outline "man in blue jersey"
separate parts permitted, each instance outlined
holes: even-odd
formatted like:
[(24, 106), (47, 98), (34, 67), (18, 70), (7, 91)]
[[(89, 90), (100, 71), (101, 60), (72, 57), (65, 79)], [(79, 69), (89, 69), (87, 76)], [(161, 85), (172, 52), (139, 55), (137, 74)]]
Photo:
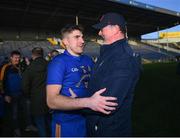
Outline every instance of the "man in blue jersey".
[(92, 110), (101, 112), (105, 114), (110, 114), (112, 110), (115, 110), (116, 103), (114, 101), (117, 99), (114, 97), (104, 97), (99, 94), (103, 93), (106, 89), (102, 89), (98, 91), (90, 97), (88, 97), (87, 86), (88, 88), (88, 83), (93, 64), (91, 58), (82, 54), (84, 47), (84, 43), (82, 31), (81, 27), (74, 25), (68, 25), (62, 29), (61, 34), (62, 32), (62, 40), (66, 47), (66, 49), (64, 53), (57, 56), (50, 62), (48, 67), (47, 88), (47, 103), (50, 108), (54, 109), (52, 121), (52, 136), (82, 136), (80, 137), (86, 136), (86, 121), (84, 117), (80, 112), (80, 109), (88, 108)]

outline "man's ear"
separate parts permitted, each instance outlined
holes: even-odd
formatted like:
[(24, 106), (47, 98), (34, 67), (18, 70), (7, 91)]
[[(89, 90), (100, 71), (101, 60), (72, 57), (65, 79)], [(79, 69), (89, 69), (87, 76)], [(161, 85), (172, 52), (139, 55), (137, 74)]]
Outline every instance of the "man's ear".
[(113, 28), (113, 30), (115, 34), (119, 32), (120, 31), (121, 33), (121, 30), (119, 26), (118, 25), (114, 25)]
[(119, 26), (118, 25), (114, 25), (114, 26), (116, 29), (121, 31)]
[(64, 38), (63, 37), (62, 42), (66, 47), (68, 45), (68, 41), (67, 38)]

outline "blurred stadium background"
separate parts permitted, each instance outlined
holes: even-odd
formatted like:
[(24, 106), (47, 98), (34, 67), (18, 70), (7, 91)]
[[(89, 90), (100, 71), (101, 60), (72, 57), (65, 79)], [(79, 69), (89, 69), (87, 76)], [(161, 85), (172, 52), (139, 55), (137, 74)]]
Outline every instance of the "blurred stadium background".
[(141, 55), (143, 63), (152, 63), (150, 64), (144, 64), (141, 78), (135, 93), (135, 98), (133, 112), (133, 118), (134, 136), (180, 136), (180, 118), (179, 120), (180, 112), (180, 96), (179, 89), (180, 78), (176, 73), (176, 69), (180, 56), (180, 32), (166, 33), (159, 33), (159, 39), (141, 40), (141, 35), (178, 25), (180, 21), (180, 16), (179, 12), (175, 12), (149, 5), (137, 2), (133, 0), (64, 0), (20, 0), (0, 0), (0, 14), (1, 18), (0, 25), (0, 63), (8, 56), (11, 50), (18, 50), (25, 56), (30, 57), (31, 49), (35, 47), (42, 47), (47, 55), (51, 50), (55, 49), (62, 50), (60, 38), (60, 31), (61, 27), (68, 23), (82, 24), (85, 29), (85, 36), (86, 42), (85, 53), (95, 58), (99, 55), (100, 43), (103, 41), (97, 35), (96, 31), (92, 29), (91, 25), (97, 22), (97, 21), (102, 14), (109, 11), (117, 12), (125, 16), (127, 23), (129, 43), (135, 51)]

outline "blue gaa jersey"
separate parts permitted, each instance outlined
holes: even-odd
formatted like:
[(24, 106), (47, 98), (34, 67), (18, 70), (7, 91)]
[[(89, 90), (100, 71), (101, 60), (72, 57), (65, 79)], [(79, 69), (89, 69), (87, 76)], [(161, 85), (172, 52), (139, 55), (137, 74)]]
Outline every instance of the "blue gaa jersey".
[[(70, 97), (75, 98), (79, 97), (78, 98), (86, 97), (88, 96), (87, 87), (88, 89), (88, 84), (90, 77), (91, 69), (92, 71), (93, 62), (89, 56), (83, 55), (76, 57), (78, 56), (72, 56), (66, 49), (64, 53), (57, 56), (49, 63), (48, 68), (47, 85), (62, 85), (61, 92), (60, 90), (59, 94)], [(80, 114), (78, 110), (71, 111), (67, 111), (55, 110), (53, 113), (53, 121), (54, 126), (60, 125), (61, 130), (61, 136), (86, 136), (86, 127), (85, 118)], [(51, 131), (53, 131), (57, 130), (57, 128), (55, 128)]]

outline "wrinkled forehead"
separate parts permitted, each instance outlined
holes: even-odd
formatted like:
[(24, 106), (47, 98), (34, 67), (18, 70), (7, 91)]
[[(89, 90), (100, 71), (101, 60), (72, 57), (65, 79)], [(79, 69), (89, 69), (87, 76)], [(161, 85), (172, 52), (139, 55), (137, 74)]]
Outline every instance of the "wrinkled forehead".
[(16, 54), (15, 54), (10, 57), (14, 58), (20, 58), (20, 55)]

